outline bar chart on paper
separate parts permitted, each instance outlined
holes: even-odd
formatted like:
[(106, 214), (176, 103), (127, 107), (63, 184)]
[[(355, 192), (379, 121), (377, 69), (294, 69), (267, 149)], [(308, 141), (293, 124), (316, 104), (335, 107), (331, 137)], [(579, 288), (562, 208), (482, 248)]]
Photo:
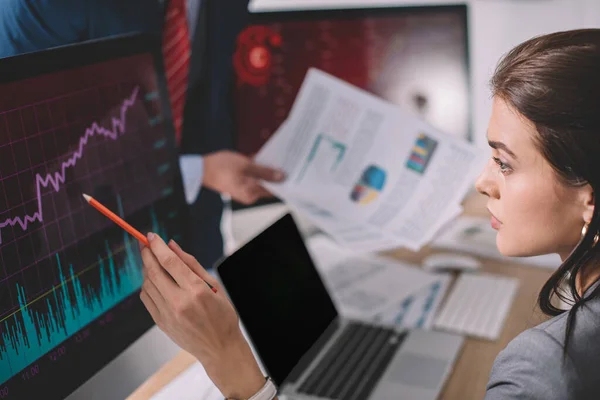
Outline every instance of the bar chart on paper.
[[(0, 101), (0, 398), (21, 398), (2, 396), (3, 391), (13, 393), (42, 379), (47, 381), (56, 377), (51, 371), (81, 361), (81, 349), (97, 340), (102, 331), (119, 325), (125, 318), (143, 281), (137, 241), (85, 203), (80, 193), (89, 193), (140, 229), (156, 232), (164, 237), (177, 237), (177, 231), (169, 221), (177, 218), (177, 210), (168, 199), (175, 190), (173, 154), (163, 128), (158, 92), (152, 79), (135, 77), (135, 60), (125, 59), (110, 65), (85, 67), (68, 73), (87, 77), (94, 76), (93, 69), (103, 67), (124, 71), (118, 81), (99, 82), (88, 79), (71, 79), (72, 87), (62, 72), (18, 83), (31, 89), (15, 101), (21, 103), (12, 107)], [(96, 356), (86, 348), (86, 357), (103, 362), (101, 354)]]

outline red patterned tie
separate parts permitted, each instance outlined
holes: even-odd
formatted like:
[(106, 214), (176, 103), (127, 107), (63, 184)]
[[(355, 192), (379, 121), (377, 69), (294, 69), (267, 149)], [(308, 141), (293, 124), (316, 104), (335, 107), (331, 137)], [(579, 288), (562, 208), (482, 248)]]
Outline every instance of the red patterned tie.
[(181, 141), (181, 131), (183, 120), (183, 112), (185, 103), (188, 73), (190, 57), (190, 39), (186, 16), (185, 0), (169, 0), (165, 15), (162, 45), (167, 83), (176, 135), (177, 144), (179, 145)]

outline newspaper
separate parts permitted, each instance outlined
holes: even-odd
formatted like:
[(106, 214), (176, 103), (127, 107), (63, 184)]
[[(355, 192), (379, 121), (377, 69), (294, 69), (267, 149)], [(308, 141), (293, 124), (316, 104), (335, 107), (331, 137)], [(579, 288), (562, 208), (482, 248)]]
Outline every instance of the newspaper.
[(416, 116), (400, 108), (331, 75), (313, 68), (308, 71), (287, 119), (256, 155), (257, 162), (280, 168), (288, 175), (283, 183), (263, 183), (267, 189), (303, 214), (306, 218), (341, 244), (359, 251), (379, 251), (403, 246), (416, 251), (427, 243), (441, 228), (460, 214), (462, 210), (460, 204), (471, 187), (485, 160), (481, 150), (462, 139), (443, 133)]

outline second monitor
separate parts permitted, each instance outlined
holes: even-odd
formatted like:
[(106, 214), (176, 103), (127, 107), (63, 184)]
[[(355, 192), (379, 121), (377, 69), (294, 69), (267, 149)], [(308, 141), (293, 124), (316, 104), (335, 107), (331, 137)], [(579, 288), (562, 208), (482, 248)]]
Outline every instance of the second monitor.
[(467, 139), (471, 137), (470, 112), (468, 38), (466, 5), (451, 6), (391, 7), (273, 12), (259, 12), (252, 14), (249, 25), (239, 34), (233, 59), (236, 82), (234, 88), (235, 136), (238, 150), (248, 155), (255, 154), (286, 118), (308, 69), (314, 67), (336, 76), (421, 116), (431, 124), (444, 131)]

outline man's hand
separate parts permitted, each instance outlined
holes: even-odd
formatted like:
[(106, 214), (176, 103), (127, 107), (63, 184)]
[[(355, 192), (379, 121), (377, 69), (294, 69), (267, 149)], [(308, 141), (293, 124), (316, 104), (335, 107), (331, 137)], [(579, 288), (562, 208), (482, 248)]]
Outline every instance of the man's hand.
[(266, 197), (272, 196), (264, 187), (259, 184), (261, 180), (272, 182), (281, 182), (284, 178), (284, 173), (278, 170), (256, 164), (248, 157), (239, 153), (225, 150), (208, 154), (204, 156), (204, 163), (203, 186), (221, 193), (229, 194), (234, 200), (247, 205), (252, 204), (261, 198)]

